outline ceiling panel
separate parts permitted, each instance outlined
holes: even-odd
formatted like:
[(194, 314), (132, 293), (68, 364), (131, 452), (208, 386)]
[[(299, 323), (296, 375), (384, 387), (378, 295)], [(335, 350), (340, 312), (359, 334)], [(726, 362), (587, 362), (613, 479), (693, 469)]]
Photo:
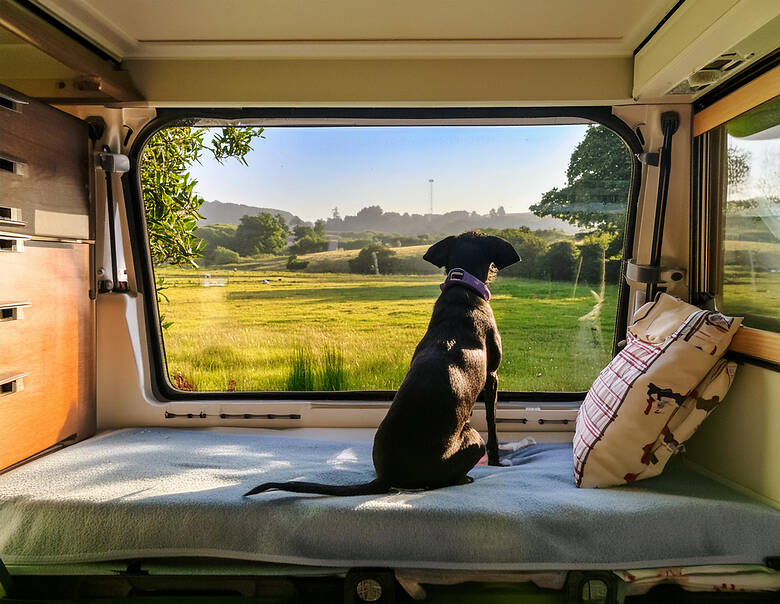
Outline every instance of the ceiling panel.
[[(476, 54), (530, 54), (535, 56), (630, 55), (635, 47), (675, 4), (675, 0), (544, 0), (482, 0), (227, 0), (80, 0), (38, 0), (40, 5), (120, 58), (190, 56), (261, 56), (266, 52), (274, 52), (274, 43), (289, 46), (291, 56), (301, 56), (293, 47), (313, 43), (342, 44), (351, 49), (347, 54), (360, 54), (366, 47), (353, 43), (380, 44), (385, 49), (395, 45), (418, 44), (414, 53), (425, 55), (424, 44), (434, 49), (464, 42)], [(305, 52), (316, 53), (316, 47)]]

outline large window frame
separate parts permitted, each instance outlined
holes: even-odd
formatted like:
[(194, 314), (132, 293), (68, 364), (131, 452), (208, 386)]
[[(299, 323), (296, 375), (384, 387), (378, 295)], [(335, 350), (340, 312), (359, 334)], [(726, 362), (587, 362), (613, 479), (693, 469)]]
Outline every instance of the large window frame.
[[(617, 353), (619, 340), (624, 339), (627, 326), (629, 290), (624, 278), (625, 260), (632, 256), (638, 200), (641, 181), (641, 168), (637, 156), (643, 149), (638, 136), (625, 122), (613, 115), (611, 107), (588, 107), (438, 108), (266, 108), (244, 109), (159, 109), (157, 118), (148, 123), (136, 138), (129, 153), (130, 169), (122, 178), (138, 293), (142, 294), (144, 319), (148, 349), (150, 385), (155, 398), (161, 402), (232, 401), (314, 401), (318, 400), (371, 401), (391, 401), (395, 394), (395, 390), (298, 391), (187, 392), (177, 389), (171, 384), (166, 367), (165, 351), (155, 291), (154, 271), (151, 259), (140, 178), (139, 161), (149, 139), (160, 129), (177, 126), (259, 126), (292, 127), (340, 126), (344, 127), (422, 125), (545, 125), (591, 122), (607, 127), (623, 140), (630, 152), (632, 169), (627, 204), (624, 245), (613, 346), (613, 356)], [(498, 401), (577, 404), (583, 400), (585, 392), (542, 392), (498, 391)]]
[[(722, 251), (723, 237), (723, 207), (726, 197), (726, 176), (724, 166), (726, 144), (724, 126), (730, 120), (780, 95), (780, 55), (773, 55), (768, 62), (757, 66), (750, 73), (742, 74), (739, 87), (730, 87), (726, 94), (716, 91), (698, 101), (693, 119), (693, 134), (691, 216), (691, 248), (690, 287), (693, 303), (703, 304), (709, 299), (716, 300), (723, 290), (724, 260)], [(736, 333), (729, 350), (734, 358), (780, 372), (780, 333), (744, 326)]]

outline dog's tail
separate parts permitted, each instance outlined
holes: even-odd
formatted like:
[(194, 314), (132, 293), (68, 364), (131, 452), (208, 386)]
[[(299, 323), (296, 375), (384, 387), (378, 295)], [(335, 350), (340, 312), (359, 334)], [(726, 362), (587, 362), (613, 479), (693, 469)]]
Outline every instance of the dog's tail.
[(243, 496), (249, 496), (272, 489), (280, 490), (298, 493), (308, 493), (339, 496), (349, 496), (381, 494), (390, 492), (391, 486), (383, 480), (376, 479), (368, 483), (353, 485), (330, 485), (317, 483), (293, 481), (285, 482), (272, 482), (261, 484), (248, 492)]

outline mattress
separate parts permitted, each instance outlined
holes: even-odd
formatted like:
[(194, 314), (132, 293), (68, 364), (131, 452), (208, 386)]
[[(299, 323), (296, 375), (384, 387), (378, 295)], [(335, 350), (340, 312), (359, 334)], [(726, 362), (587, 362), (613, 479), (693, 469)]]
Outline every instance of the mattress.
[(372, 480), (371, 444), (274, 435), (272, 431), (223, 431), (212, 429), (139, 428), (108, 432), (29, 463), (0, 476), (0, 559), (11, 564), (71, 563), (130, 558), (202, 556), (309, 565), (490, 570), (614, 569), (721, 564), (758, 564), (780, 553), (780, 513), (673, 460), (661, 477), (611, 489), (577, 489), (574, 485), (570, 443), (533, 444), (506, 454), (507, 467), (478, 466), (471, 471), (474, 483), (431, 491), (348, 497), (304, 495), (273, 491), (247, 498), (242, 493), (264, 481), (302, 480), (346, 484)]

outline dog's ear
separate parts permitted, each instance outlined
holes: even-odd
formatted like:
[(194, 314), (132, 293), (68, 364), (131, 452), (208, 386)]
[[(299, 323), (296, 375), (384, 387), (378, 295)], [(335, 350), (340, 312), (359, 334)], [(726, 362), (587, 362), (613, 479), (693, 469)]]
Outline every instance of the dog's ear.
[(500, 237), (494, 236), (489, 236), (489, 250), (490, 258), (498, 270), (505, 268), (521, 260), (521, 259), (511, 243)]
[(456, 237), (451, 235), (431, 246), (424, 255), (423, 259), (431, 263), (440, 268), (446, 265), (452, 244), (455, 242)]

